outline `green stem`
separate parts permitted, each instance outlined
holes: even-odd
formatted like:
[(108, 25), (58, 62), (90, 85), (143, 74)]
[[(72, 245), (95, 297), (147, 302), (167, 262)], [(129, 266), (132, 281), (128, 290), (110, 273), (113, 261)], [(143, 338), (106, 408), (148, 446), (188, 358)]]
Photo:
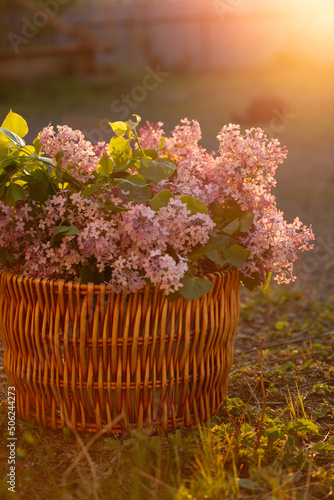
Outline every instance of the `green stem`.
[(140, 144), (138, 135), (137, 134), (136, 129), (134, 132), (134, 139), (137, 144), (139, 148), (139, 149), (145, 158), (147, 158), (147, 156), (142, 148), (141, 144)]
[(73, 187), (78, 188), (79, 192), (80, 191), (84, 188), (84, 184), (76, 179), (70, 174), (66, 171), (63, 172), (63, 177), (64, 181), (70, 183)]

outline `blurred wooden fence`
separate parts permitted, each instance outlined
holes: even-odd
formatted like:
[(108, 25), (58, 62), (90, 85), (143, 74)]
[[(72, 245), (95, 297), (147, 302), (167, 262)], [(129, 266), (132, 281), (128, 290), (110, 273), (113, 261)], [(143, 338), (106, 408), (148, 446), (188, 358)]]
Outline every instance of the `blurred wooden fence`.
[(89, 74), (110, 69), (120, 64), (151, 65), (160, 65), (162, 69), (201, 70), (239, 68), (265, 63), (277, 54), (287, 51), (289, 43), (289, 26), (285, 14), (255, 12), (247, 15), (238, 5), (243, 3), (229, 0), (167, 0), (158, 2), (116, 3), (111, 0), (82, 1), (76, 4), (71, 0), (3, 0), (0, 9), (0, 33), (1, 39), (0, 62), (5, 70), (0, 73), (1, 79), (30, 78), (55, 74)]

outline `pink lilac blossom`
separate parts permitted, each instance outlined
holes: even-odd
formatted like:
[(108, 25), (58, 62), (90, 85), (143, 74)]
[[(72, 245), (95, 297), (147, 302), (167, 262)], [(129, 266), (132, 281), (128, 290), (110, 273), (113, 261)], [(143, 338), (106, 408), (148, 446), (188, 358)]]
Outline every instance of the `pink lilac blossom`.
[(150, 252), (149, 256), (143, 261), (143, 267), (146, 271), (147, 276), (153, 284), (158, 286), (168, 294), (177, 290), (184, 285), (179, 282), (185, 274), (188, 268), (187, 260), (181, 257), (178, 263), (168, 254), (162, 254), (161, 250), (155, 250)]
[(104, 141), (100, 141), (95, 145), (93, 146), (93, 150), (96, 157), (100, 160), (103, 154), (109, 154), (109, 145)]
[(158, 150), (161, 145), (161, 139), (164, 134), (164, 132), (162, 128), (163, 124), (162, 122), (158, 122), (154, 125), (147, 121), (144, 127), (143, 126), (140, 130), (141, 145), (143, 149), (153, 149)]
[(96, 168), (100, 158), (95, 153), (93, 145), (89, 141), (85, 140), (83, 133), (78, 130), (73, 130), (66, 125), (62, 126), (57, 125), (58, 133), (55, 132), (54, 127), (49, 125), (42, 130), (38, 136), (43, 151), (53, 159), (56, 165), (57, 161), (55, 158), (58, 153), (63, 153), (61, 160), (62, 168), (71, 170), (71, 175), (79, 181), (88, 181), (92, 173)]

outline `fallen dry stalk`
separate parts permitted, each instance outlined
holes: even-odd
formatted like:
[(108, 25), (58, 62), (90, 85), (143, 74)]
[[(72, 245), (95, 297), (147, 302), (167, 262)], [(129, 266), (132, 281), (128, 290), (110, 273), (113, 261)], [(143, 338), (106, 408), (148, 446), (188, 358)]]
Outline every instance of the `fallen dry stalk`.
[(260, 374), (261, 385), (263, 400), (263, 405), (260, 420), (257, 436), (257, 440), (255, 449), (259, 449), (260, 441), (262, 433), (264, 419), (266, 407), (267, 398), (264, 385), (263, 366), (263, 340), (260, 340), (260, 356), (261, 376)]
[(90, 467), (92, 475), (93, 481), (93, 492), (94, 500), (100, 499), (96, 491), (98, 482), (97, 477), (95, 466), (88, 452), (88, 451), (92, 446), (100, 437), (106, 433), (123, 418), (124, 414), (120, 414), (111, 422), (106, 427), (102, 429), (92, 436), (86, 445), (83, 442), (77, 431), (71, 426), (70, 422), (67, 422), (67, 424), (74, 434), (78, 443), (81, 448), (81, 452), (78, 454), (73, 462), (65, 471), (62, 476), (61, 485), (62, 488), (66, 487), (67, 481), (69, 475), (77, 466), (83, 457), (85, 457)]

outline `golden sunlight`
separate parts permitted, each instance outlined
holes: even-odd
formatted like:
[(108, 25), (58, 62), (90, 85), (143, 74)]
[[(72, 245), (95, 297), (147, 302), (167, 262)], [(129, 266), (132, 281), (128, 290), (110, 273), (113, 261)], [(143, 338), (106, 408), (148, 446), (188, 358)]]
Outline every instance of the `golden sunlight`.
[(283, 18), (286, 17), (289, 42), (289, 52), (308, 57), (314, 57), (320, 62), (325, 62), (333, 59), (334, 45), (334, 0), (272, 0), (270, 3), (266, 0), (257, 0), (249, 5), (249, 12), (251, 12), (251, 5), (255, 7), (257, 11), (261, 10), (263, 11), (276, 13)]

